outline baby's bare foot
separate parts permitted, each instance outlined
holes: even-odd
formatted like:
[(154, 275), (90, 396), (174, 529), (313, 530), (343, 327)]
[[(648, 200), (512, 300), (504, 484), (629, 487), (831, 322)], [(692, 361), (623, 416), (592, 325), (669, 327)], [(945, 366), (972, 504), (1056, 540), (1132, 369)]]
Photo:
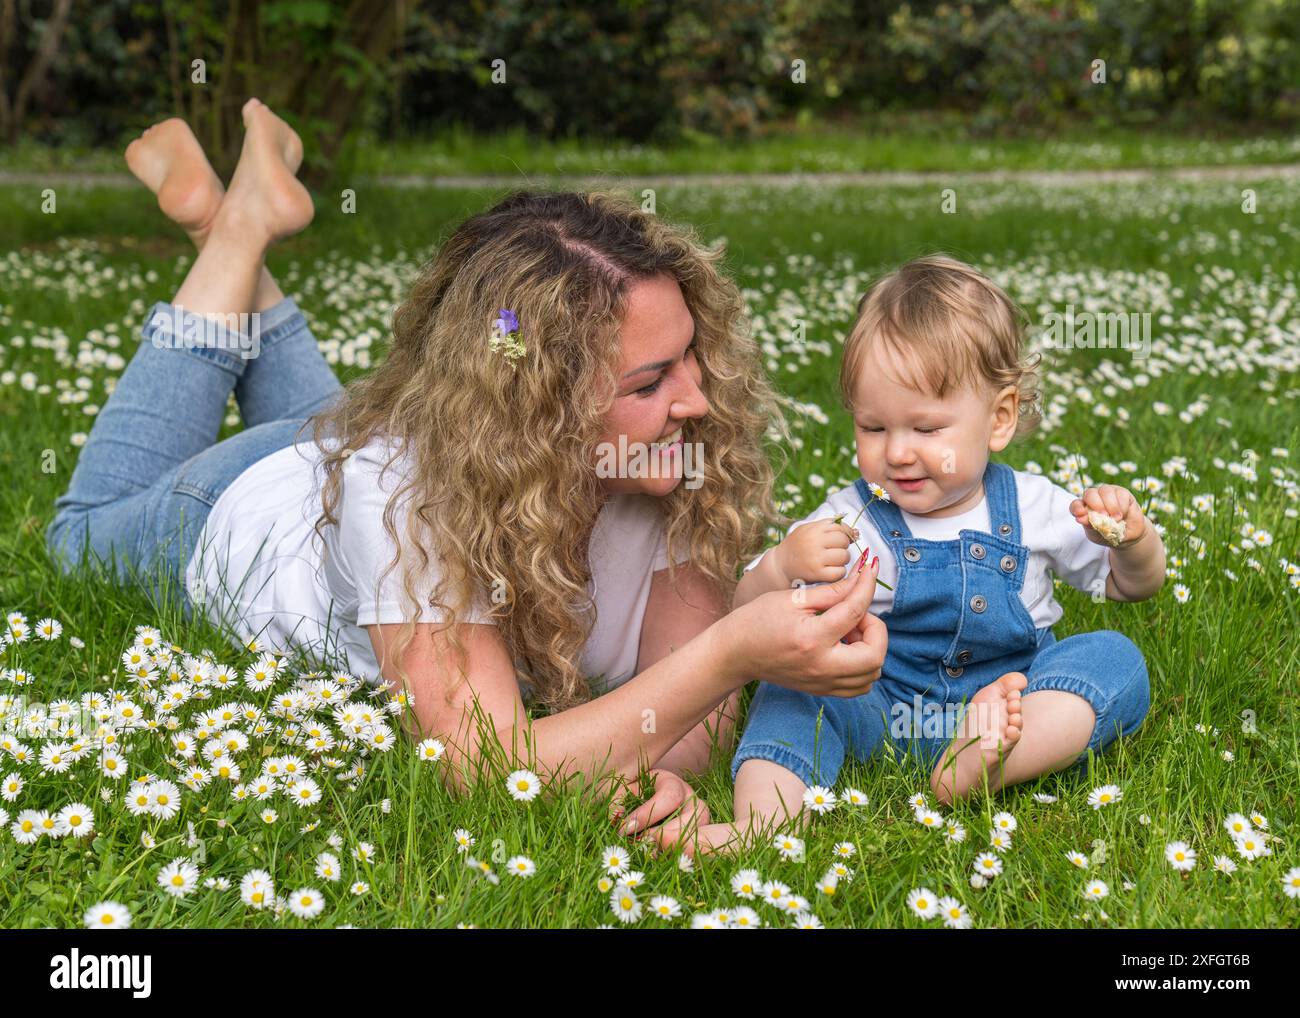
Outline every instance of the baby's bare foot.
[(242, 109), (246, 132), (240, 159), (217, 217), (233, 223), (240, 229), (250, 231), (272, 243), (305, 229), (315, 214), (310, 194), (294, 175), (302, 159), (302, 144), (296, 133), (258, 99), (250, 99)]
[(180, 118), (171, 118), (149, 128), (126, 148), (125, 158), (131, 172), (156, 195), (160, 209), (187, 232), (196, 245), (201, 247), (222, 202), (224, 188), (187, 123)]
[(972, 697), (952, 743), (938, 763), (932, 776), (932, 786), (942, 801), (949, 802), (980, 785), (986, 768), (992, 771), (1011, 753), (1021, 736), (1021, 692), (1027, 687), (1027, 678), (1022, 672), (1010, 672), (976, 692)]

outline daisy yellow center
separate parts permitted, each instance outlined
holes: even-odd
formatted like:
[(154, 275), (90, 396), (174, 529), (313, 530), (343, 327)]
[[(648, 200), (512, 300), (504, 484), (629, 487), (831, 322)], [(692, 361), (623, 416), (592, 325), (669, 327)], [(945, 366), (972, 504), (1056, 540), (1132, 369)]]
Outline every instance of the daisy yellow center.
[(112, 914), (107, 912), (101, 915), (100, 922), (105, 925), (110, 925), (114, 922)]
[(174, 886), (180, 886), (184, 884), (184, 879), (182, 875), (177, 874), (173, 876), (171, 881)]
[(924, 908), (928, 907), (928, 902), (925, 898), (921, 898), (917, 900), (917, 908)]

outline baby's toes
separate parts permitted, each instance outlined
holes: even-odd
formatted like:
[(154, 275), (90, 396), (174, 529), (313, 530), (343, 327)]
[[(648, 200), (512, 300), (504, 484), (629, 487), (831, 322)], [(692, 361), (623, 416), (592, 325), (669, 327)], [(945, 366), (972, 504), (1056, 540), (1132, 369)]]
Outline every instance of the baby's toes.
[(1027, 686), (1028, 681), (1026, 676), (1020, 672), (1011, 672), (1001, 677), (999, 683), (1010, 700), (1013, 696), (1018, 699), (1020, 694)]

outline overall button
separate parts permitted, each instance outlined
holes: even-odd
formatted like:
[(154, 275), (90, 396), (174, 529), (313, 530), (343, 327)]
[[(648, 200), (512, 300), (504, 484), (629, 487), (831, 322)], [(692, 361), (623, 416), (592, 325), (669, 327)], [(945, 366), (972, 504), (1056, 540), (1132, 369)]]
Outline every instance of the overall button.
[(916, 562), (921, 558), (921, 554), (919, 550), (913, 547), (909, 547), (904, 550), (904, 556), (907, 561), (912, 562)]
[(1006, 535), (1010, 534), (1012, 530), (1012, 525), (1004, 523), (999, 527), (999, 531), (1001, 535)]
[(970, 546), (970, 550), (972, 557), (978, 560), (982, 560), (986, 554), (986, 550), (982, 544), (977, 543)]
[(901, 531), (895, 529), (890, 531), (891, 536), (896, 537), (901, 537)]
[(947, 675), (952, 678), (960, 677), (964, 672), (964, 668), (960, 667), (954, 668), (950, 666), (946, 666), (945, 669)]
[(968, 650), (963, 650), (957, 655), (957, 659), (962, 665), (969, 663), (972, 657), (972, 652)]
[(986, 599), (980, 595), (976, 595), (969, 600), (969, 605), (972, 610), (977, 613), (981, 613), (985, 611), (986, 607)]
[(1003, 571), (1009, 573), (1014, 572), (1017, 566), (1017, 561), (1015, 557), (1010, 555), (1004, 555), (1000, 561), (1000, 566)]

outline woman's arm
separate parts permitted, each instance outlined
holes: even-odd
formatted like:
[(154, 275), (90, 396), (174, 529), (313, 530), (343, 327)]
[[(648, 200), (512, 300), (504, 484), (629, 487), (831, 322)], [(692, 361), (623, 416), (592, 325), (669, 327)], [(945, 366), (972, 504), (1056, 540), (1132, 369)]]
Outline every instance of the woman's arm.
[[(495, 625), (459, 623), (469, 680), (457, 683), (454, 652), (443, 624), (421, 623), (405, 656), (418, 731), (410, 731), (416, 739), (434, 735), (444, 740), (456, 787), (465, 790), (479, 754), (506, 755), (508, 767), (537, 767), (544, 777), (611, 774), (634, 780), (642, 767), (660, 759), (744, 682), (743, 665), (723, 648), (718, 626), (706, 628), (621, 686), (587, 703), (529, 722), (520, 695), (515, 668)], [(382, 673), (393, 688), (401, 688), (394, 661), (384, 648), (395, 640), (401, 623), (366, 626)], [(490, 731), (497, 746), (481, 744)], [(475, 717), (490, 719), (487, 724), (476, 723)]]
[[(724, 600), (707, 577), (689, 562), (677, 569), (677, 590), (673, 589), (668, 568), (653, 573), (651, 590), (642, 623), (637, 667), (638, 674), (661, 660), (728, 613)], [(738, 692), (732, 692), (720, 706), (679, 740), (654, 766), (684, 776), (689, 772), (698, 773), (707, 769), (715, 746), (728, 750), (733, 746)]]
[[(469, 783), (460, 765), (472, 765), (483, 752), (507, 755), (507, 764), (531, 766), (555, 776), (611, 774), (617, 779), (634, 780), (642, 767), (663, 756), (761, 668), (766, 680), (817, 696), (856, 696), (865, 693), (879, 677), (888, 644), (884, 623), (867, 611), (875, 588), (875, 571), (861, 569), (839, 581), (812, 587), (798, 598), (772, 592), (725, 616), (617, 688), (593, 700), (528, 724), (512, 663), (496, 626), (460, 623), (468, 679), (460, 682), (445, 624), (421, 623), (403, 659), (414, 701), (414, 735), (444, 738), (455, 784), (463, 790)], [(395, 690), (401, 688), (394, 660), (386, 651), (402, 623), (366, 626), (383, 676)], [(862, 638), (845, 645), (840, 639), (856, 627), (862, 630)], [(482, 728), (474, 722), (476, 715), (488, 718)], [(492, 735), (491, 744), (480, 746), (480, 737)]]

